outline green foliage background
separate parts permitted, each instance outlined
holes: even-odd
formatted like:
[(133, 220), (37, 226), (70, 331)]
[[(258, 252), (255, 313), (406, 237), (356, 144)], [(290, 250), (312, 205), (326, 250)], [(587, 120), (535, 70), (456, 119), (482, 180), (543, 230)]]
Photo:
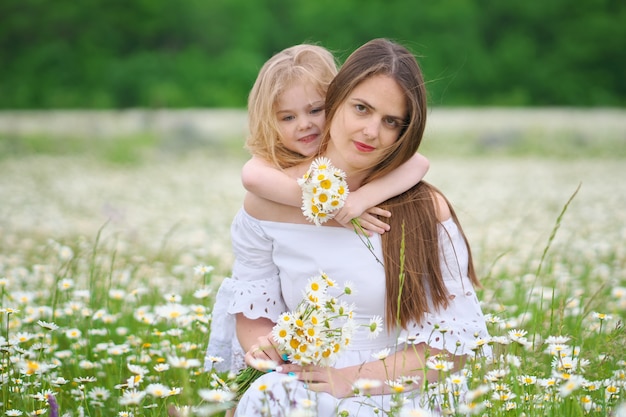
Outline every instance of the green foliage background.
[(428, 81), (433, 105), (546, 106), (626, 106), (626, 2), (622, 0), (556, 0), (530, 1), (446, 0), (433, 1), (399, 0), (85, 0), (1, 0), (0, 5), (0, 109), (236, 107), (245, 107), (246, 96), (262, 63), (274, 53), (287, 46), (304, 42), (316, 42), (334, 51), (341, 63), (354, 48), (375, 37), (387, 37), (405, 43), (420, 59)]

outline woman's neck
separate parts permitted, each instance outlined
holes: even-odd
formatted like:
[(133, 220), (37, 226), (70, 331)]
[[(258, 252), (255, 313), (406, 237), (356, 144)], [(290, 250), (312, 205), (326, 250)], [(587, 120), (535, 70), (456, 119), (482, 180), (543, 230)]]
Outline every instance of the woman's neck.
[(344, 160), (340, 155), (333, 147), (331, 142), (326, 150), (322, 155), (328, 158), (335, 167), (344, 171), (347, 177), (346, 180), (350, 191), (355, 191), (361, 186), (369, 171), (357, 170)]

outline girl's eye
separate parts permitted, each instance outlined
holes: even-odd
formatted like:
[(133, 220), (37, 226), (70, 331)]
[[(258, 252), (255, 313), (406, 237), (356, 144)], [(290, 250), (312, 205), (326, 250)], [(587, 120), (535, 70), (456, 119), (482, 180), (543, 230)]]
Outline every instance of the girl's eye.
[(324, 108), (322, 107), (316, 107), (311, 110), (312, 115), (313, 114), (316, 114), (324, 111)]
[(294, 116), (288, 115), (289, 116), (285, 116), (280, 120), (285, 121), (290, 121), (294, 119)]

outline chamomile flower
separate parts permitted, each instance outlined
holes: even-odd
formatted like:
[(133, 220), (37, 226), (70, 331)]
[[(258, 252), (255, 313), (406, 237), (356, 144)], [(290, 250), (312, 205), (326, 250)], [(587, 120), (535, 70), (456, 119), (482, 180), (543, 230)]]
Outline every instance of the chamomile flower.
[(155, 384), (149, 384), (145, 389), (146, 394), (158, 398), (165, 398), (169, 396), (170, 388), (165, 385), (157, 383), (153, 383)]
[(383, 382), (379, 380), (361, 378), (354, 382), (353, 387), (358, 392), (366, 393), (371, 390), (378, 388), (382, 386)]
[(276, 369), (278, 365), (275, 361), (267, 359), (254, 359), (251, 361), (253, 367), (264, 372), (270, 371)]
[(381, 350), (372, 354), (372, 358), (373, 357), (379, 360), (383, 360), (387, 358), (389, 355), (391, 350), (389, 349), (391, 348), (385, 348)]
[(215, 267), (207, 265), (201, 264), (194, 267), (194, 274), (202, 276), (210, 273), (215, 269), (213, 268)]
[(372, 317), (369, 322), (368, 328), (369, 330), (368, 337), (369, 339), (373, 339), (377, 337), (380, 333), (382, 331), (383, 325), (382, 317), (381, 317), (377, 315), (377, 316)]
[(309, 169), (302, 178), (298, 179), (298, 183), (302, 189), (302, 209), (303, 213), (307, 219), (317, 225), (320, 225), (333, 218), (335, 212), (343, 206), (348, 194), (348, 190), (345, 173), (334, 167), (327, 158), (321, 157), (313, 161)]
[(66, 331), (65, 334), (68, 339), (72, 339), (75, 340), (81, 338), (82, 334), (82, 333), (79, 329), (75, 328), (71, 328)]
[(202, 389), (198, 391), (199, 396), (205, 401), (212, 402), (217, 402), (221, 403), (229, 401), (234, 398), (234, 393), (232, 392), (221, 389), (210, 390), (208, 389)]
[(426, 366), (430, 369), (435, 370), (441, 372), (445, 372), (449, 371), (454, 367), (454, 363), (450, 361), (447, 361), (438, 355), (427, 358)]
[(146, 391), (140, 391), (136, 389), (130, 389), (123, 392), (122, 397), (119, 398), (119, 404), (124, 406), (133, 405), (140, 405), (146, 395)]

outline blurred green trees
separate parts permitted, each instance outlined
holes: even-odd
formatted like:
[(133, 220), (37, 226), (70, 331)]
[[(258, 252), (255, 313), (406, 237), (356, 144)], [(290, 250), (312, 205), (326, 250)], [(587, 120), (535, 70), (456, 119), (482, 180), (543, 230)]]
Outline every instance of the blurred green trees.
[(553, 0), (537, 1), (440, 0), (435, 2), (408, 0), (256, 0), (1, 0), (0, 5), (0, 109), (83, 108), (117, 108), (244, 107), (249, 90), (262, 63), (280, 49), (301, 42), (316, 42), (334, 51), (340, 62), (354, 49), (373, 37), (388, 37), (407, 45), (419, 58), (425, 72), (433, 105), (588, 106), (626, 106), (626, 2), (622, 0)]

